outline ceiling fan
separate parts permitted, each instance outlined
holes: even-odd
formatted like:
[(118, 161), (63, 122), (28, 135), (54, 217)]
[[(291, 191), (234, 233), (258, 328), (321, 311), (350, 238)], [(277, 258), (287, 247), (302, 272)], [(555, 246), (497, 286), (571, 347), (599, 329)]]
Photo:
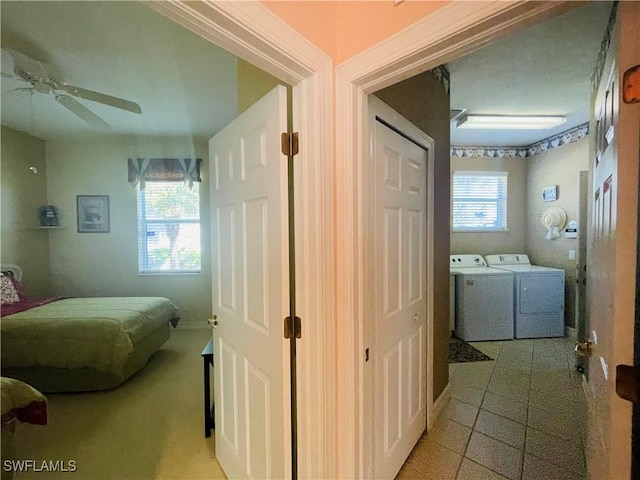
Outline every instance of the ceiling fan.
[(1, 51), (2, 65), (2, 77), (15, 79), (29, 83), (29, 87), (17, 88), (11, 91), (26, 91), (33, 95), (35, 93), (49, 94), (53, 95), (56, 101), (91, 126), (102, 128), (110, 127), (105, 121), (82, 104), (76, 98), (92, 101), (141, 115), (142, 111), (137, 103), (117, 97), (71, 85), (51, 75), (49, 66), (13, 49), (3, 47)]

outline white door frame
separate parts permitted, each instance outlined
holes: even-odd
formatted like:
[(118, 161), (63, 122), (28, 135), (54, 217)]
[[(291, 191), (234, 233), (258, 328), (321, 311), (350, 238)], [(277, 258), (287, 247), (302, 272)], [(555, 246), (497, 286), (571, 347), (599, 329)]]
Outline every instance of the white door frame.
[[(333, 65), (330, 58), (257, 1), (227, 2), (145, 2), (151, 8), (234, 54), (293, 86), (294, 106), (294, 128), (303, 132), (296, 172), (296, 211), (298, 310), (303, 320), (303, 336), (299, 345), (299, 367), (308, 396), (299, 397), (300, 453), (314, 455), (300, 458), (300, 475), (318, 478), (357, 478), (362, 476), (364, 456), (362, 393), (363, 389), (363, 318), (370, 312), (367, 243), (363, 220), (367, 208), (363, 194), (370, 185), (370, 176), (364, 168), (367, 152), (367, 94), (451, 60), (480, 47), (494, 39), (574, 8), (566, 2), (494, 1), (488, 2), (452, 2), (385, 41), (342, 64), (336, 70), (336, 98), (332, 98)], [(332, 149), (334, 108), (336, 156)], [(427, 372), (432, 377), (433, 364), (430, 358)]]
[(298, 473), (301, 478), (330, 478), (334, 476), (335, 403), (334, 398), (335, 375), (331, 359), (335, 358), (334, 337), (333, 267), (332, 114), (331, 86), (333, 71), (332, 59), (257, 1), (226, 2), (169, 2), (147, 1), (147, 6), (221, 47), (293, 86), (293, 129), (300, 132), (300, 152), (295, 161), (296, 275), (296, 313), (302, 320), (302, 337), (298, 342)]
[[(373, 173), (368, 167), (369, 160), (367, 95), (385, 87), (447, 62), (479, 48), (498, 38), (574, 8), (566, 2), (491, 1), (487, 2), (452, 2), (395, 35), (336, 67), (336, 146), (335, 169), (336, 208), (336, 320), (340, 328), (340, 335), (335, 339), (339, 364), (336, 381), (337, 403), (337, 434), (335, 442), (337, 478), (363, 478), (370, 470), (371, 438), (366, 435), (364, 349), (368, 319), (372, 317), (373, 293), (372, 265), (374, 260), (369, 221), (372, 205), (366, 199), (373, 186)], [(433, 325), (428, 325), (427, 358), (428, 392), (433, 392)], [(427, 422), (431, 427), (434, 398), (428, 397)]]

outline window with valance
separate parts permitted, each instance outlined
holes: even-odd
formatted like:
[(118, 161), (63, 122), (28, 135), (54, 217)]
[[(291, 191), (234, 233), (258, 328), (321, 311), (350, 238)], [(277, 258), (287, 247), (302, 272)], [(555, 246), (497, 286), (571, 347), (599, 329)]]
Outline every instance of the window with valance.
[(200, 198), (199, 192), (201, 159), (138, 159), (128, 159), (128, 181), (137, 191), (139, 273), (144, 274), (165, 273), (196, 273), (201, 271)]
[(191, 189), (194, 182), (201, 182), (200, 169), (202, 159), (158, 158), (147, 159), (139, 158), (134, 159), (128, 158), (128, 181), (134, 188), (138, 185), (141, 190), (145, 189), (146, 181), (152, 181), (175, 182), (181, 181), (187, 183)]

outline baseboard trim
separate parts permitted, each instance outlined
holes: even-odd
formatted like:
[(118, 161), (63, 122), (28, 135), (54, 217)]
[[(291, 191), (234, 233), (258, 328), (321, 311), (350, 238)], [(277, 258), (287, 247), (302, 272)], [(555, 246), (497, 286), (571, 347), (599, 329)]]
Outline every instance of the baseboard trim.
[(429, 431), (437, 421), (439, 417), (447, 405), (451, 397), (450, 392), (450, 384), (449, 382), (445, 388), (439, 396), (433, 403), (432, 414), (430, 418), (431, 422), (428, 426)]
[(577, 331), (575, 328), (571, 327), (565, 326), (565, 336), (571, 338), (575, 339), (577, 336)]
[(179, 322), (176, 328), (179, 329), (211, 329), (211, 327), (205, 322), (194, 321), (188, 322), (190, 321), (187, 321), (183, 322)]

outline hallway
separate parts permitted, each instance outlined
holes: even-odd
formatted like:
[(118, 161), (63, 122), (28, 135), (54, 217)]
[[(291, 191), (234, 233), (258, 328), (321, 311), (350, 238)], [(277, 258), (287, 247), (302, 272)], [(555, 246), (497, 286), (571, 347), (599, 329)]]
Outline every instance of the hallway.
[(581, 384), (581, 376), (574, 369), (573, 340), (566, 338), (552, 338), (496, 342), (473, 342), (474, 346), (495, 360), (489, 361), (450, 364), (450, 400), (431, 431), (421, 438), (396, 478), (400, 480), (419, 479), (445, 480), (449, 479), (466, 480), (521, 479), (525, 480), (556, 479), (576, 480), (586, 478), (584, 450), (585, 432), (580, 426), (586, 426), (587, 405)]

